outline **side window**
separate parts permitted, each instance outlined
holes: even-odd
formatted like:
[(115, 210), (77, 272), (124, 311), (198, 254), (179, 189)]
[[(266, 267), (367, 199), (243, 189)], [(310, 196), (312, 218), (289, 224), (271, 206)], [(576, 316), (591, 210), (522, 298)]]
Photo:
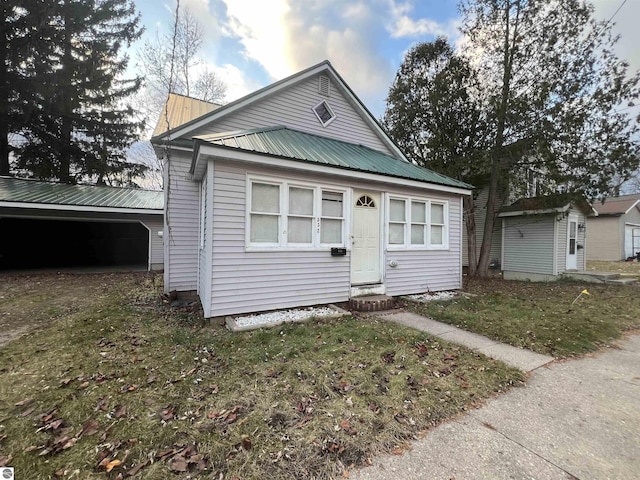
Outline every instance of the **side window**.
[(280, 229), (280, 189), (279, 185), (275, 185), (263, 183), (251, 182), (250, 233), (250, 239), (251, 243), (255, 243), (278, 244), (278, 233)]
[(394, 245), (403, 245), (405, 242), (406, 209), (406, 204), (405, 200), (395, 199), (390, 199), (389, 218), (389, 244)]

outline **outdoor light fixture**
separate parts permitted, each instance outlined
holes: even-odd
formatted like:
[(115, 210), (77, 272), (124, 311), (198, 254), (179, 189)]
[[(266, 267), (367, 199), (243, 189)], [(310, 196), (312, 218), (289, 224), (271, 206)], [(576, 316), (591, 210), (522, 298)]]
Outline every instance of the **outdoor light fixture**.
[(578, 230), (582, 231), (585, 230), (585, 225), (584, 223), (580, 223), (579, 225), (578, 223)]

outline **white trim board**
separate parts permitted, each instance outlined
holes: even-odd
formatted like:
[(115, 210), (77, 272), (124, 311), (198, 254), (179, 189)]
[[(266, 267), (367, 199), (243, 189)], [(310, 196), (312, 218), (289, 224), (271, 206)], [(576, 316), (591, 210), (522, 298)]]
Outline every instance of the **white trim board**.
[(472, 191), (465, 189), (397, 177), (340, 168), (335, 166), (325, 165), (292, 159), (287, 159), (276, 157), (219, 146), (209, 145), (200, 145), (196, 152), (197, 156), (196, 161), (192, 163), (192, 171), (200, 170), (196, 164), (203, 161), (205, 156), (212, 157), (218, 157), (228, 160), (247, 162), (272, 167), (277, 167), (338, 176), (340, 177), (402, 186), (463, 195), (471, 195)]
[(81, 205), (51, 204), (38, 203), (20, 202), (12, 202), (0, 201), (0, 207), (15, 208), (21, 208), (47, 210), (73, 211), (84, 212), (109, 213), (134, 214), (163, 215), (163, 210), (151, 209), (124, 208), (114, 207), (89, 206)]

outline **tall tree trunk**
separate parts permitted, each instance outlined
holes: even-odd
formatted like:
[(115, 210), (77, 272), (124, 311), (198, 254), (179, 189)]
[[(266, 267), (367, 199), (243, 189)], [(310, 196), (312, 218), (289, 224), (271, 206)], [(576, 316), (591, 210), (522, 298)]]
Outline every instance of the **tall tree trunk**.
[[(6, 29), (8, 28), (7, 22), (3, 21), (1, 25), (0, 40), (0, 175), (6, 176), (10, 174), (9, 163), (9, 146), (8, 142), (9, 132), (9, 108), (8, 95), (9, 91), (8, 78), (8, 67), (7, 62), (8, 56), (7, 33)], [(4, 2), (1, 10), (5, 20), (8, 16), (8, 9)]]
[(71, 8), (67, 2), (65, 2), (64, 9), (64, 26), (65, 30), (64, 39), (64, 52), (62, 62), (62, 75), (68, 77), (62, 83), (61, 118), (60, 141), (61, 145), (59, 161), (59, 179), (61, 183), (72, 183), (71, 174), (71, 149), (72, 121), (73, 107), (71, 103), (72, 73), (73, 67), (71, 30), (70, 25), (71, 21), (69, 9)]
[[(515, 45), (511, 45), (511, 35), (515, 44), (518, 33), (518, 24), (521, 2), (517, 0), (512, 4), (508, 2), (503, 6), (505, 16), (503, 70), (502, 87), (500, 95), (500, 103), (497, 113), (497, 126), (494, 147), (491, 157), (491, 172), (482, 245), (479, 258), (477, 275), (481, 277), (487, 277), (490, 261), (491, 246), (493, 239), (493, 234), (498, 206), (498, 192), (499, 178), (502, 172), (504, 135), (506, 123), (506, 117), (509, 100)], [(510, 15), (512, 6), (516, 9), (514, 25), (512, 30), (510, 22)]]
[(463, 197), (463, 206), (466, 230), (467, 234), (468, 260), (468, 275), (472, 277), (476, 276), (477, 270), (477, 252), (476, 233), (475, 210), (475, 205), (473, 195), (468, 195)]

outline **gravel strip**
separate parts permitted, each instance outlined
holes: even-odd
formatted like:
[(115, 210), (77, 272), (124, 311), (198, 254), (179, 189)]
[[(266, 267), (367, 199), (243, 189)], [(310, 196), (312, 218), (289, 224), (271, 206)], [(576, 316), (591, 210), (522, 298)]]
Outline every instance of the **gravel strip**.
[(292, 309), (290, 310), (269, 312), (255, 315), (243, 316), (234, 318), (237, 327), (245, 327), (257, 325), (264, 325), (277, 324), (285, 322), (293, 322), (303, 320), (312, 317), (318, 317), (335, 316), (337, 312), (334, 309), (326, 307), (320, 307), (318, 308)]
[(430, 292), (422, 294), (412, 295), (407, 295), (406, 298), (414, 301), (426, 303), (427, 302), (437, 300), (448, 300), (457, 297), (459, 294), (453, 291), (445, 291), (441, 292)]

